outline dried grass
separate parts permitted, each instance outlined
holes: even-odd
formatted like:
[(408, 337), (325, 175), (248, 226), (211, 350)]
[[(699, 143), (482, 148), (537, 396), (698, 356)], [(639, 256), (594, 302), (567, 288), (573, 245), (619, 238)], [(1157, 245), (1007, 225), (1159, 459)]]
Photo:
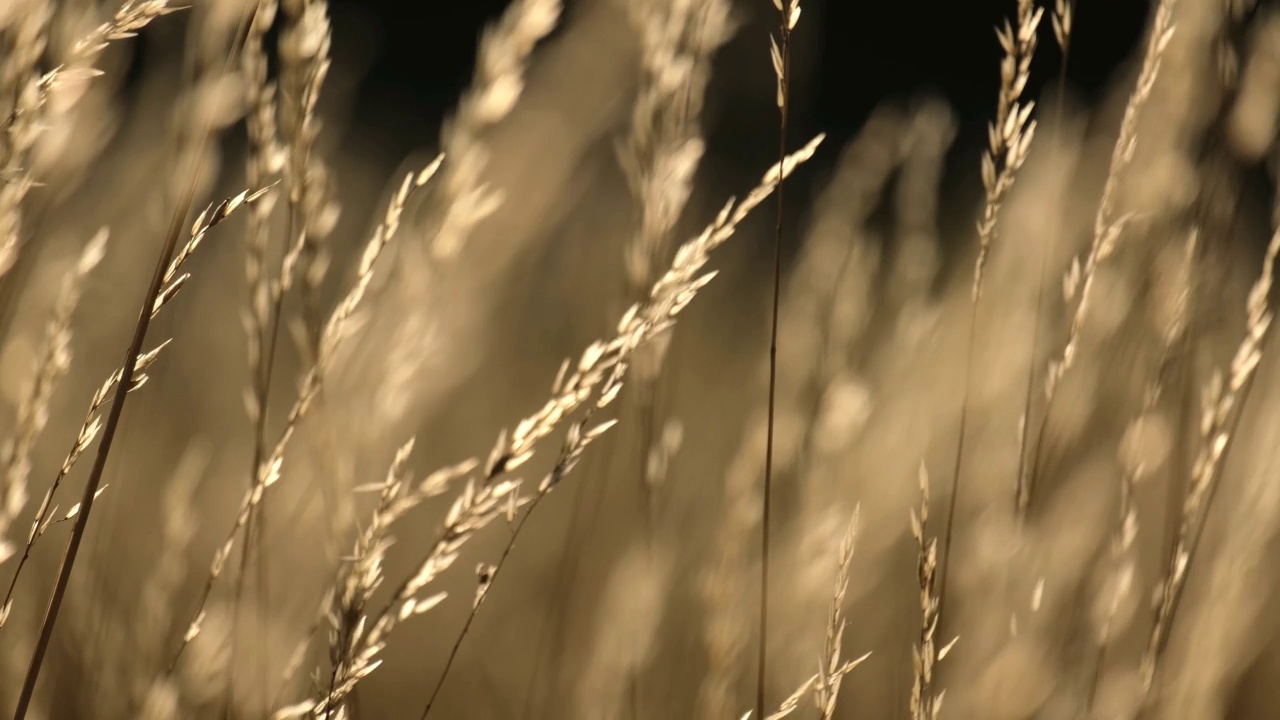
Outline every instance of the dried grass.
[[(1080, 107), (1063, 86), (1046, 116), (1038, 60), (1051, 29), (1066, 87), (1068, 54), (1086, 54), (1073, 0), (1016, 0), (996, 39), (1002, 58), (972, 223), (953, 223), (948, 148), (963, 130), (944, 103), (927, 99), (882, 105), (842, 149), (789, 148), (798, 4), (778, 1), (772, 52), (780, 160), (741, 201), (707, 207), (726, 170), (705, 130), (732, 124), (735, 68), (714, 61), (739, 19), (724, 0), (647, 0), (618, 4), (515, 0), (481, 39), (475, 76), (434, 144), (384, 191), (380, 161), (354, 163), (334, 108), (349, 100), (340, 18), (324, 0), (211, 0), (161, 24), (128, 94), (119, 83), (129, 38), (178, 8), (158, 0), (114, 2), (108, 10), (17, 0), (0, 8), (0, 559), (10, 585), (0, 613), (0, 706), (20, 717), (464, 717), (745, 717), (781, 718), (1272, 717), (1280, 627), (1267, 612), (1280, 590), (1270, 553), (1280, 532), (1269, 336), (1278, 234), (1256, 198), (1276, 195), (1259, 162), (1277, 155), (1275, 12), (1246, 0), (1157, 2), (1132, 77), (1098, 108)], [(119, 289), (141, 287), (168, 209), (180, 219), (141, 306)], [(79, 505), (58, 497), (100, 441)], [(71, 547), (60, 570), (43, 539), (69, 527)], [(748, 216), (775, 198), (780, 221), (766, 229)], [(185, 234), (186, 204), (220, 196)], [(790, 181), (811, 158), (833, 169)], [(113, 352), (132, 326), (135, 340), (121, 365)], [(752, 242), (773, 244), (772, 264), (758, 258)], [(933, 485), (924, 467), (955, 469)], [(795, 189), (817, 179), (814, 203)]]

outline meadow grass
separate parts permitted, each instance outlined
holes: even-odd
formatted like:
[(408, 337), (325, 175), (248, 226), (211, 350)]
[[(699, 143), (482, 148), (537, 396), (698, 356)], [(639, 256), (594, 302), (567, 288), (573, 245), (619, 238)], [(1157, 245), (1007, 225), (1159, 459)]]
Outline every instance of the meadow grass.
[[(1071, 98), (1068, 57), (1081, 57), (1075, 0), (1012, 0), (994, 39), (1000, 55), (985, 142), (975, 163), (960, 163), (954, 113), (936, 97), (883, 103), (848, 142), (797, 135), (793, 114), (812, 14), (797, 0), (755, 4), (713, 0), (514, 0), (480, 37), (473, 78), (432, 141), (407, 158), (381, 158), (346, 143), (366, 130), (342, 110), (356, 86), (326, 0), (123, 0), (108, 7), (15, 0), (0, 8), (0, 503), (0, 710), (17, 718), (717, 717), (1244, 718), (1274, 715), (1276, 565), (1269, 560), (1280, 530), (1269, 334), (1280, 202), (1274, 175), (1280, 112), (1280, 16), (1248, 0), (1155, 0), (1133, 66), (1093, 108)], [(739, 178), (714, 150), (721, 89), (768, 83), (772, 63), (777, 152), (772, 164)], [(759, 67), (733, 68), (716, 61), (740, 42), (759, 48)], [(138, 34), (150, 45), (124, 84)]]

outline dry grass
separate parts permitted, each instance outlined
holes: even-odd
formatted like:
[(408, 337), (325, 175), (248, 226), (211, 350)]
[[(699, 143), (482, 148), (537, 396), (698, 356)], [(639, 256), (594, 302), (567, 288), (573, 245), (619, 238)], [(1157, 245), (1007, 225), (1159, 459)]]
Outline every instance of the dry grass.
[[(481, 37), (474, 76), (432, 144), (408, 158), (381, 158), (341, 108), (353, 99), (339, 10), (323, 0), (208, 0), (183, 9), (160, 0), (78, 3), (0, 2), (0, 414), (0, 712), (18, 717), (250, 718), (511, 717), (656, 718), (1268, 718), (1279, 708), (1275, 548), (1280, 529), (1273, 450), (1280, 427), (1269, 331), (1280, 219), (1276, 11), (1245, 0), (1158, 0), (1138, 54), (1097, 107), (1073, 100), (1067, 62), (1089, 54), (1072, 0), (1009, 0), (986, 138), (970, 138), (943, 101), (886, 102), (847, 142), (791, 141), (812, 7), (722, 0), (515, 0)], [(776, 165), (739, 178), (715, 145), (729, 91), (763, 88), (777, 98)], [(743, 72), (718, 61), (738, 33), (760, 52)], [(137, 33), (155, 41), (123, 84)], [(955, 163), (954, 140), (982, 145), (974, 163)]]

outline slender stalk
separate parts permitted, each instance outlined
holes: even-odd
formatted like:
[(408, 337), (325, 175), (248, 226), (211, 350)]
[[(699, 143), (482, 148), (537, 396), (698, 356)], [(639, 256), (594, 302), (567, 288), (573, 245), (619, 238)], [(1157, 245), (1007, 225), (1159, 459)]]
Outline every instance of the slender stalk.
[[(277, 0), (261, 0), (255, 6), (243, 62), (245, 72), (252, 77), (248, 100), (251, 106), (248, 116), (248, 127), (252, 150), (247, 172), (252, 182), (266, 182), (271, 171), (264, 157), (272, 152), (276, 129), (274, 93), (266, 89), (266, 69), (265, 39), (278, 11)], [(259, 289), (259, 278), (251, 278), (250, 295), (250, 312), (256, 317), (249, 330), (258, 334), (250, 341), (256, 349), (254, 376), (251, 380), (254, 408), (254, 432), (251, 470), (248, 485), (252, 488), (264, 458), (267, 441), (268, 398), (283, 293), (278, 286), (272, 288), (269, 276), (260, 281), (266, 284), (272, 304), (265, 319), (270, 329), (260, 327), (254, 295)], [(252, 559), (257, 559), (257, 611), (260, 621), (269, 615), (268, 569), (266, 553), (262, 550), (266, 534), (265, 505), (250, 516), (246, 531), (246, 541), (241, 550), (240, 564), (235, 572), (232, 628), (239, 627), (245, 575)], [(251, 245), (261, 242), (256, 272), (264, 273), (269, 214), (255, 226), (251, 221), (250, 232), (259, 234), (250, 240)], [(228, 672), (224, 713), (229, 715), (234, 699), (234, 673)], [(238, 635), (233, 630), (231, 644), (232, 666), (237, 652)], [(294, 203), (290, 203), (289, 223), (286, 237), (291, 237)], [(269, 657), (260, 657), (259, 673), (271, 665)], [(284, 260), (282, 255), (278, 277), (283, 276)]]
[(198, 157), (186, 189), (174, 210), (167, 234), (140, 310), (132, 339), (127, 349), (104, 426), (98, 450), (81, 498), (80, 511), (76, 518), (23, 684), (14, 714), (14, 720), (22, 720), (26, 715), (82, 540), (111, 447), (123, 412), (124, 402), (132, 383), (152, 315), (152, 309), (163, 287), (167, 269), (174, 256), (189, 211), (193, 203), (197, 180), (204, 160)]
[(948, 500), (945, 526), (943, 532), (943, 547), (941, 559), (941, 573), (937, 584), (939, 601), (939, 624), (942, 616), (941, 611), (946, 598), (946, 588), (950, 565), (950, 552), (952, 548), (955, 512), (958, 500), (966, 436), (973, 361), (976, 345), (976, 318), (981, 297), (975, 297), (972, 306), (964, 365), (964, 375), (965, 381), (963, 390), (955, 456), (952, 470), (953, 486)]
[[(1037, 374), (1035, 370), (1040, 352), (1041, 327), (1044, 303), (1046, 297), (1048, 262), (1055, 248), (1056, 235), (1051, 235), (1047, 246), (1042, 249), (1032, 333), (1032, 344), (1024, 396), (1022, 420), (1019, 429), (1019, 453), (1016, 479), (1019, 487), (1028, 487), (1028, 481), (1026, 477), (1029, 446), (1026, 429), (1030, 418)], [(1070, 53), (1075, 0), (1056, 0), (1051, 18), (1055, 37), (1061, 54), (1054, 112), (1054, 134), (1060, 139), (1065, 115), (1065, 91)], [(1039, 441), (1043, 436), (1043, 426), (1041, 426), (1035, 449), (1039, 450)]]
[[(983, 213), (977, 225), (979, 244), (974, 273), (964, 371), (965, 377), (950, 495), (948, 502), (937, 590), (939, 601), (937, 621), (941, 626), (954, 536), (954, 518), (961, 486), (966, 433), (970, 408), (971, 375), (976, 353), (977, 324), (990, 249), (998, 234), (999, 212), (1026, 157), (1036, 129), (1036, 122), (1030, 118), (1035, 102), (1022, 102), (1037, 42), (1037, 31), (1043, 12), (1032, 0), (1018, 0), (1014, 26), (1007, 21), (996, 33), (1004, 53), (1000, 69), (1001, 80), (995, 120), (988, 126), (989, 146), (982, 159), (981, 171), (985, 194)], [(1020, 517), (1024, 514), (1030, 491), (1020, 472), (1016, 482), (1015, 509)]]
[(455, 661), (464, 640), (473, 624), (483, 600), (506, 563), (525, 524), (545, 494), (540, 493), (533, 496), (528, 508), (519, 518), (498, 560), (488, 575), (487, 583), (478, 597), (451, 648), (444, 667), (429, 697), (421, 714), (421, 720), (426, 720), (433, 707)]
[(1078, 256), (1064, 279), (1064, 295), (1069, 303), (1075, 303), (1070, 315), (1066, 341), (1060, 354), (1050, 362), (1045, 386), (1046, 400), (1039, 427), (1037, 443), (1032, 453), (1031, 466), (1025, 485), (1020, 485), (1019, 506), (1024, 510), (1040, 471), (1046, 428), (1061, 382), (1076, 360), (1098, 270), (1114, 253), (1133, 213), (1117, 213), (1117, 190), (1121, 177), (1130, 166), (1137, 146), (1138, 119), (1150, 96), (1161, 68), (1161, 58), (1173, 35), (1173, 12), (1178, 0), (1159, 0), (1154, 9), (1154, 16), (1139, 75), (1124, 112), (1094, 221), (1092, 241), (1082, 263)]
[[(285, 259), (282, 255), (278, 279), (272, 290), (272, 303), (269, 313), (260, 371), (254, 379), (253, 391), (257, 405), (257, 417), (255, 421), (251, 473), (249, 477), (249, 489), (253, 488), (266, 458), (267, 441), (268, 402), (279, 338), (284, 296), (283, 277), (285, 270)], [(251, 561), (257, 560), (257, 610), (263, 618), (267, 612), (267, 559), (263, 546), (266, 529), (266, 497), (251, 512), (245, 527), (246, 541), (241, 547), (240, 560), (233, 583), (233, 627), (238, 627), (246, 575)], [(291, 236), (296, 213), (290, 207), (286, 238)], [(234, 691), (229, 673), (227, 692), (227, 707), (228, 713)], [(237, 635), (233, 631), (231, 643), (232, 658), (237, 655)]]
[[(189, 213), (193, 204), (198, 180), (204, 165), (204, 154), (196, 154), (186, 186), (174, 209), (162, 248), (140, 310), (132, 338), (126, 352), (93, 465), (86, 481), (79, 512), (73, 526), (13, 716), (14, 720), (23, 720), (29, 708), (44, 659), (87, 525), (114, 438), (123, 412), (125, 400), (131, 387), (156, 303), (162, 291)], [(247, 5), (224, 67), (224, 73), (238, 55), (245, 31), (254, 8)], [(210, 133), (211, 119), (202, 121), (200, 136)]]
[(1197, 554), (1227, 460), (1253, 388), (1257, 370), (1268, 346), (1274, 314), (1269, 302), (1276, 261), (1280, 253), (1280, 221), (1268, 244), (1259, 276), (1248, 294), (1246, 333), (1234, 354), (1226, 379), (1219, 370), (1207, 389), (1202, 411), (1201, 438), (1182, 508), (1182, 517), (1173, 555), (1162, 582), (1161, 599), (1140, 668), (1140, 677), (1143, 689), (1143, 711), (1149, 710), (1156, 676), (1171, 636), (1172, 626), (1184, 594), (1186, 582)]
[[(761, 521), (761, 565), (759, 595), (760, 606), (756, 693), (756, 718), (764, 718), (767, 668), (768, 624), (768, 588), (770, 569), (771, 498), (773, 474), (778, 337), (781, 283), (782, 249), (784, 234), (784, 184), (780, 181), (777, 188), (777, 204), (773, 267), (773, 279), (769, 357), (769, 375), (766, 442)], [(779, 40), (775, 41), (771, 38), (774, 67), (777, 79), (777, 103), (779, 111), (779, 165), (786, 157), (788, 127), (788, 100), (790, 69), (790, 34), (800, 13), (798, 0), (789, 0), (785, 8), (781, 0), (775, 0), (775, 5), (781, 13)]]

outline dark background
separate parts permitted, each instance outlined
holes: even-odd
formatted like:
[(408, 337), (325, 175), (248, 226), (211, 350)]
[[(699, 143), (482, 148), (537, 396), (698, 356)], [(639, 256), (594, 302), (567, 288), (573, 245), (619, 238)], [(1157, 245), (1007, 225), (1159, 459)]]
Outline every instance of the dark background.
[[(1014, 12), (1016, 0), (807, 0), (795, 41), (818, 71), (797, 79), (795, 119), (797, 136), (823, 130), (842, 140), (856, 128), (878, 102), (928, 90), (940, 94), (952, 103), (964, 128), (982, 127), (994, 110), (1000, 53), (993, 28)], [(357, 113), (378, 123), (403, 123), (406, 112), (382, 114), (380, 108), (413, 106), (435, 121), (449, 110), (470, 79), (479, 31), (502, 12), (506, 0), (461, 0), (457, 2), (385, 0), (338, 3), (333, 7), (337, 47), (356, 45), (371, 60)], [(1077, 0), (1075, 35), (1067, 76), (1069, 89), (1087, 98), (1106, 86), (1141, 37), (1148, 9), (1146, 0)], [(737, 3), (744, 25), (719, 57), (719, 62), (758, 62), (768, 75), (766, 36), (777, 19), (770, 0), (747, 0)], [(1048, 18), (1044, 19), (1032, 93), (1058, 76), (1060, 62)], [(775, 121), (768, 96), (756, 111), (770, 127)], [(576, 2), (569, 0), (566, 8), (571, 20)]]
[[(1017, 0), (804, 0), (802, 20), (794, 38), (791, 131), (792, 146), (822, 131), (830, 136), (827, 148), (795, 180), (799, 194), (810, 195), (833, 164), (840, 148), (882, 102), (908, 103), (922, 95), (942, 96), (957, 115), (959, 130), (944, 177), (942, 216), (966, 222), (980, 194), (979, 157), (986, 144), (986, 126), (995, 112), (1001, 51), (993, 28), (1014, 15)], [(435, 151), (440, 125), (470, 81), (481, 29), (499, 17), (509, 0), (406, 1), (369, 0), (332, 3), (337, 61), (361, 74), (350, 119), (361, 130), (360, 145), (393, 162), (414, 151)], [(777, 121), (767, 40), (778, 19), (771, 0), (737, 0), (739, 29), (716, 57), (717, 69), (760, 82), (726, 82), (727, 73), (713, 74), (704, 121), (708, 141), (707, 170), (736, 190), (776, 159), (776, 143)], [(1130, 80), (1136, 47), (1143, 37), (1149, 9), (1148, 0), (1076, 0), (1074, 35), (1066, 76), (1066, 98), (1091, 107), (1105, 89)], [(1047, 12), (1053, 0), (1036, 0), (1047, 9), (1027, 97), (1055, 97), (1062, 65)], [(565, 22), (572, 23), (579, 0), (567, 0)]]

